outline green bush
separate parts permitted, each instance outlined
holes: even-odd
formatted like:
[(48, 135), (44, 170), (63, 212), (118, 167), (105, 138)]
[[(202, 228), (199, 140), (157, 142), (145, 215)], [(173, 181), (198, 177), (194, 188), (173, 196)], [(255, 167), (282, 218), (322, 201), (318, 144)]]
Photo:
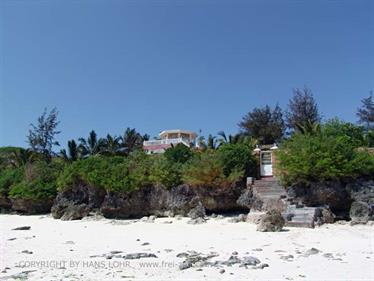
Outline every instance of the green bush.
[(256, 169), (256, 160), (253, 155), (252, 150), (249, 146), (242, 144), (233, 144), (227, 143), (220, 146), (217, 152), (219, 158), (223, 166), (223, 172), (226, 177), (230, 176), (234, 171), (244, 171), (244, 176), (251, 176), (255, 175)]
[(23, 169), (23, 178), (21, 181), (17, 182), (10, 186), (9, 197), (11, 198), (34, 199), (50, 199), (56, 196), (57, 190), (56, 181), (59, 175), (63, 170), (64, 164), (60, 161), (56, 160), (49, 163), (43, 161), (31, 163), (27, 164)]
[(8, 196), (9, 191), (12, 185), (14, 185), (22, 181), (23, 179), (23, 168), (19, 168), (15, 169), (6, 169), (0, 172), (0, 195), (3, 196)]
[(166, 159), (173, 163), (185, 163), (191, 159), (193, 155), (193, 153), (190, 148), (183, 144), (180, 143), (175, 146), (170, 148), (165, 151), (164, 155)]
[(127, 176), (128, 172), (124, 157), (114, 157), (94, 156), (96, 157), (91, 157), (81, 160), (76, 161), (69, 165), (68, 164), (58, 179), (57, 184), (60, 191), (82, 182), (84, 182), (93, 186), (104, 188), (108, 190), (121, 190), (129, 186), (129, 180)]
[(161, 156), (154, 156), (152, 165), (150, 171), (149, 179), (152, 184), (162, 185), (168, 188), (178, 185), (182, 183), (181, 174), (183, 165), (180, 163), (174, 163), (168, 160), (165, 156), (159, 155)]
[(128, 185), (124, 191), (130, 190), (134, 190), (151, 184), (149, 177), (150, 171), (152, 164), (152, 159), (148, 154), (147, 156), (143, 150), (138, 150), (131, 153), (126, 162), (127, 168), (126, 176), (128, 179)]
[(109, 157), (105, 156), (99, 156), (91, 157), (81, 160), (76, 161), (66, 167), (64, 171), (60, 176), (58, 180), (58, 189), (63, 190), (81, 182), (104, 189), (108, 191), (127, 192), (143, 187), (151, 183), (149, 176), (152, 165), (152, 158), (144, 153), (143, 151), (135, 151), (127, 158), (120, 156)]
[(352, 146), (357, 147), (363, 146), (367, 146), (367, 141), (365, 138), (365, 134), (363, 126), (357, 126), (351, 123), (347, 122), (340, 121), (340, 120), (336, 118), (328, 121), (322, 126), (322, 132), (325, 136), (338, 137), (346, 137)]
[(366, 141), (369, 147), (374, 147), (374, 130), (369, 130), (367, 133), (366, 137)]
[(278, 159), (277, 170), (280, 177), (284, 184), (287, 185), (298, 182), (303, 182), (307, 183), (315, 181), (335, 179), (354, 178), (361, 176), (370, 175), (374, 175), (374, 157), (369, 155), (367, 152), (358, 150), (356, 141), (352, 141), (352, 137), (345, 135), (333, 135), (327, 134), (323, 132), (314, 136), (309, 135), (295, 134), (288, 140), (284, 142), (277, 154)]
[(208, 150), (204, 152), (196, 155), (190, 162), (186, 164), (183, 170), (182, 178), (184, 182), (190, 185), (195, 186), (203, 185), (214, 186), (219, 186), (226, 187), (241, 179), (244, 175), (244, 171), (237, 169), (233, 169), (229, 175), (225, 175), (224, 170), (224, 166), (217, 152), (212, 150)]

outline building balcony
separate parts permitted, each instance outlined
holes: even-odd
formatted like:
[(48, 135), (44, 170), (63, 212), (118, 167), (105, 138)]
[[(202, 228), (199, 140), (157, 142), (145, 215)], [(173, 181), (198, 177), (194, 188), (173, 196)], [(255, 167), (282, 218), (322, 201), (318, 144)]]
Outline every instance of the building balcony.
[(188, 139), (182, 138), (173, 138), (169, 139), (153, 140), (144, 141), (143, 144), (144, 147), (158, 145), (166, 145), (183, 143), (184, 144), (187, 146), (191, 145), (190, 144)]

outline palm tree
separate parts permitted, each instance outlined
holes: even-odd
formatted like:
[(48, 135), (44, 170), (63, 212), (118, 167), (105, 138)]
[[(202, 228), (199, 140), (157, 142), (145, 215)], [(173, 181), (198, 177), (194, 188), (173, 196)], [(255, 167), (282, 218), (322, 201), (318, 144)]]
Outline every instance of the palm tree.
[(320, 133), (321, 131), (321, 127), (320, 123), (316, 122), (311, 122), (313, 121), (309, 120), (304, 123), (303, 124), (299, 123), (296, 124), (297, 130), (299, 132), (302, 134), (309, 135), (316, 135)]
[(83, 138), (79, 138), (79, 142), (80, 142), (78, 149), (79, 149), (79, 152), (83, 157), (94, 156), (100, 153), (103, 145), (103, 140), (101, 139), (98, 140), (96, 132), (93, 130), (89, 133), (89, 138), (88, 136), (87, 140)]
[(240, 134), (232, 135), (231, 134), (227, 137), (224, 131), (219, 131), (221, 132), (216, 133), (222, 138), (218, 139), (219, 146), (223, 145), (224, 144), (233, 144), (238, 143), (241, 137), (241, 135)]
[(204, 151), (208, 149), (210, 149), (215, 150), (217, 147), (217, 141), (216, 137), (209, 134), (208, 138), (206, 141), (204, 136), (200, 136), (198, 140), (198, 146)]
[(218, 147), (225, 144), (242, 144), (247, 145), (252, 148), (253, 146), (254, 148), (258, 141), (252, 137), (244, 134), (240, 134), (231, 135), (231, 134), (227, 136), (224, 131), (219, 131), (221, 132), (216, 133), (222, 138), (218, 139)]
[(75, 141), (76, 140), (71, 140), (69, 141), (68, 142), (68, 154), (67, 151), (64, 149), (60, 150), (60, 154), (65, 161), (76, 161), (79, 157), (80, 159), (80, 155), (78, 147)]
[(128, 155), (135, 150), (141, 148), (144, 140), (149, 138), (148, 134), (143, 136), (141, 134), (137, 132), (135, 128), (131, 129), (132, 128), (127, 128), (121, 138), (122, 142), (121, 143), (122, 148), (125, 155)]
[(32, 162), (36, 159), (38, 155), (30, 149), (18, 148), (10, 153), (9, 161), (10, 165), (17, 168), (18, 167), (24, 166), (26, 164)]
[(120, 139), (122, 138), (118, 137), (114, 136), (114, 137), (109, 134), (108, 134), (106, 138), (103, 140), (103, 144), (101, 149), (103, 154), (108, 155), (114, 156), (119, 154), (121, 150)]

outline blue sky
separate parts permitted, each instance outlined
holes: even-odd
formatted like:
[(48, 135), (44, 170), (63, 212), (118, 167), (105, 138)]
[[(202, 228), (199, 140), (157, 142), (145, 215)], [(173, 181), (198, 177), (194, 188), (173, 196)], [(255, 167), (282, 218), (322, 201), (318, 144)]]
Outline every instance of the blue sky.
[(245, 113), (257, 106), (280, 104), (284, 108), (292, 94), (292, 88), (306, 85), (312, 89), (325, 119), (337, 116), (348, 121), (356, 121), (355, 112), (361, 101), (374, 87), (374, 1), (355, 0), (349, 1), (285, 1), (276, 0), (220, 1), (189, 0), (183, 1), (67, 1), (14, 1), (2, 0), (0, 4), (0, 145), (26, 146), (25, 140), (30, 123), (35, 121), (44, 108), (58, 107), (61, 133), (58, 139), (64, 146), (69, 139), (85, 136), (93, 128), (103, 137), (107, 132), (117, 135), (122, 133), (126, 127), (135, 127), (141, 132), (154, 136), (163, 129), (181, 128), (215, 134), (222, 129), (231, 134), (238, 130), (237, 124)]

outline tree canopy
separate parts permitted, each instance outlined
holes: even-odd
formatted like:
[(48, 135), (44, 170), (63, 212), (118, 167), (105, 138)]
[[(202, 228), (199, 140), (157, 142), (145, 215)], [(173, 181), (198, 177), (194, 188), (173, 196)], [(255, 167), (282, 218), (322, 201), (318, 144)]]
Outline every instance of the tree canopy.
[(31, 129), (29, 130), (29, 134), (27, 138), (32, 151), (39, 153), (44, 156), (45, 159), (49, 161), (54, 154), (53, 149), (54, 146), (59, 146), (58, 141), (54, 138), (61, 132), (56, 129), (60, 122), (57, 120), (58, 112), (56, 108), (53, 108), (48, 114), (46, 108), (42, 115), (37, 119), (37, 125), (31, 124)]
[(287, 126), (290, 130), (297, 131), (301, 131), (309, 128), (313, 129), (314, 125), (320, 123), (321, 119), (317, 104), (315, 100), (312, 92), (309, 88), (305, 87), (304, 89), (295, 88), (293, 91), (293, 97), (290, 99), (287, 112), (286, 113), (286, 122)]
[(242, 134), (252, 137), (258, 140), (262, 144), (271, 144), (276, 142), (280, 140), (284, 136), (285, 128), (285, 124), (283, 118), (283, 113), (281, 109), (278, 105), (273, 109), (266, 105), (265, 107), (259, 108), (255, 108), (244, 116), (242, 120), (239, 124), (240, 129)]
[(371, 90), (369, 97), (367, 98), (362, 99), (362, 106), (358, 109), (357, 114), (357, 115), (359, 119), (359, 124), (361, 124), (365, 125), (367, 131), (372, 130), (374, 130), (374, 108), (373, 93)]

